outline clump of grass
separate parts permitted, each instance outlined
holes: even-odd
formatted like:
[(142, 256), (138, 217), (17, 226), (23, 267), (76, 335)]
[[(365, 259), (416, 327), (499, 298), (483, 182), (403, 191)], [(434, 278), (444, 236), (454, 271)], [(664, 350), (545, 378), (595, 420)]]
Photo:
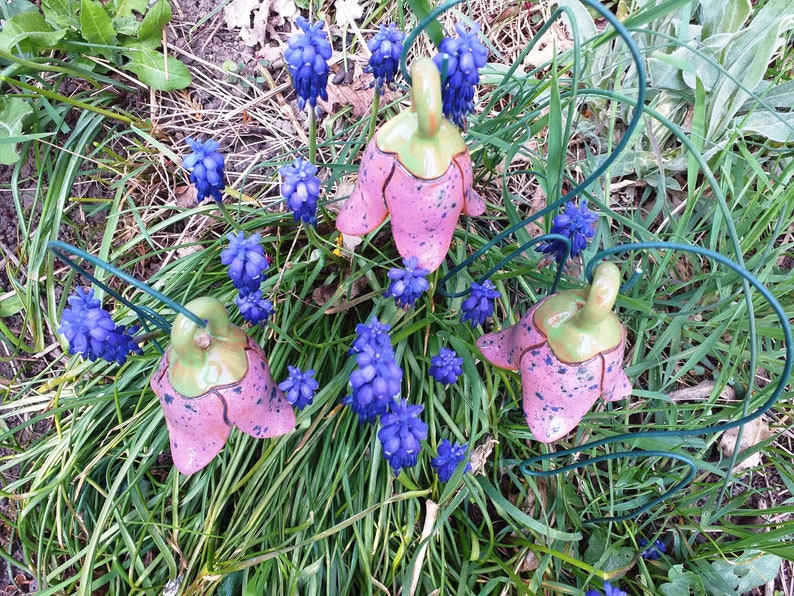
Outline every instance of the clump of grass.
[[(663, 584), (700, 581), (713, 594), (725, 581), (716, 562), (748, 555), (759, 570), (771, 568), (770, 554), (790, 559), (792, 473), (787, 401), (767, 416), (780, 436), (765, 442), (761, 466), (747, 475), (734, 473), (719, 453), (716, 436), (665, 439), (643, 436), (648, 430), (691, 429), (737, 419), (763, 402), (770, 388), (727, 401), (722, 390), (731, 386), (740, 397), (753, 378), (747, 306), (738, 276), (692, 254), (647, 250), (620, 261), (625, 280), (641, 265), (645, 276), (619, 298), (618, 308), (632, 339), (626, 367), (637, 388), (628, 403), (597, 408), (557, 448), (566, 448), (629, 431), (631, 439), (584, 454), (594, 456), (632, 449), (687, 454), (699, 462), (692, 485), (638, 518), (594, 527), (587, 520), (628, 514), (677, 483), (687, 470), (671, 458), (617, 459), (547, 479), (521, 475), (517, 463), (555, 449), (535, 442), (522, 418), (519, 376), (483, 365), (474, 343), (480, 332), (458, 323), (461, 300), (431, 293), (406, 312), (382, 296), (388, 269), (399, 262), (393, 244), (376, 232), (350, 257), (336, 254), (335, 231), (322, 221), (316, 230), (298, 227), (277, 202), (275, 170), (298, 150), (299, 138), (284, 140), (276, 135), (270, 153), (240, 165), (227, 193), (245, 195), (229, 209), (246, 231), (260, 231), (275, 271), (262, 288), (276, 302), (276, 315), (268, 327), (247, 330), (265, 349), (275, 378), (285, 378), (288, 365), (314, 369), (321, 386), (312, 405), (299, 413), (296, 433), (262, 442), (234, 430), (225, 449), (205, 470), (183, 477), (169, 463), (163, 415), (147, 383), (161, 355), (153, 345), (120, 369), (63, 357), (31, 379), (12, 383), (0, 407), (1, 471), (8, 479), (0, 494), (12, 500), (12, 513), (0, 519), (22, 547), (22, 561), (5, 552), (4, 558), (33, 572), (43, 593), (162, 593), (169, 581), (186, 595), (227, 590), (237, 593), (478, 593), (577, 594), (610, 578), (631, 593), (658, 592)], [(62, 289), (81, 281), (45, 252), (46, 241), (81, 226), (92, 205), (71, 199), (78, 174), (111, 181), (112, 199), (101, 202), (105, 229), (90, 248), (179, 302), (210, 294), (230, 304), (235, 296), (219, 258), (226, 225), (212, 205), (181, 209), (170, 202), (179, 173), (176, 128), (207, 134), (223, 124), (220, 112), (192, 123), (171, 95), (164, 104), (175, 109), (164, 138), (119, 126), (97, 111), (84, 112), (61, 142), (62, 152), (42, 140), (30, 141), (41, 176), (30, 211), (12, 185), (23, 233), (15, 288), (29, 335), (4, 334), (14, 349), (41, 353), (63, 307)], [(697, 96), (689, 134), (651, 106), (643, 114), (652, 127), (663, 127), (689, 163), (686, 174), (656, 177), (656, 185), (631, 175), (594, 184), (583, 195), (604, 214), (585, 258), (624, 241), (682, 240), (741, 260), (790, 312), (791, 284), (784, 260), (791, 249), (792, 204), (785, 192), (794, 172), (790, 155), (769, 144), (739, 139), (704, 161), (697, 134), (704, 132), (707, 95)], [(633, 93), (615, 71), (605, 78), (597, 113), (590, 95), (572, 92), (589, 76), (572, 57), (609, 42), (606, 34), (592, 42), (577, 36), (572, 50), (531, 73), (499, 72), (479, 102), (483, 111), (471, 121), (468, 137), (489, 207), (486, 217), (464, 222), (456, 233), (448, 262), (430, 278), (435, 290), (452, 267), (487, 245), (495, 235), (575, 185), (602, 163), (622, 128)], [(373, 426), (364, 426), (341, 404), (354, 363), (347, 355), (357, 324), (374, 316), (392, 323), (396, 357), (405, 371), (404, 392), (425, 407), (428, 436), (419, 465), (394, 477), (385, 460)], [(517, 254), (530, 235), (523, 226), (454, 276), (443, 289), (460, 291), (512, 253), (517, 255), (491, 277), (502, 294), (492, 324), (501, 328), (512, 324), (554, 284), (554, 271), (529, 251)], [(327, 166), (326, 197), (345, 184), (366, 139), (367, 123), (338, 119), (321, 130), (318, 161)], [(758, 377), (779, 378), (783, 352), (779, 323), (768, 305), (754, 298)], [(430, 456), (443, 437), (466, 443), (473, 452), (474, 471), (439, 484), (430, 466)], [(447, 345), (464, 359), (464, 374), (455, 386), (443, 387), (429, 377), (430, 358)], [(669, 553), (657, 563), (637, 558), (639, 538), (663, 538)], [(715, 383), (706, 399), (675, 401), (670, 392), (705, 380)], [(154, 298), (130, 288), (121, 292), (140, 307), (161, 310)], [(261, 98), (266, 108), (248, 113), (264, 123), (279, 101), (275, 93)], [(650, 8), (629, 15), (637, 27), (665, 16)], [(560, 284), (566, 288), (583, 284), (573, 268)], [(44, 423), (50, 427), (31, 444), (25, 434)], [(133, 323), (134, 315), (118, 305), (117, 322)], [(198, 75), (197, 83), (222, 87), (226, 82)], [(116, 141), (128, 142), (134, 150), (122, 154)], [(329, 199), (324, 221), (333, 221)]]

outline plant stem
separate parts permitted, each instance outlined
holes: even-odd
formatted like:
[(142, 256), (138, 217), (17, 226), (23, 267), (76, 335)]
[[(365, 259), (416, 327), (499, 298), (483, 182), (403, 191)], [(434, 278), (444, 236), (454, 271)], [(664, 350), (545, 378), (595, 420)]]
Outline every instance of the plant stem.
[(314, 105), (309, 105), (309, 161), (313, 164), (315, 164), (316, 156), (317, 132), (317, 128)]
[(380, 90), (376, 85), (371, 111), (368, 134), (367, 135), (367, 144), (370, 142), (374, 135), (377, 122), (377, 118), (379, 110), (379, 106), (381, 94)]
[(223, 218), (231, 227), (237, 231), (242, 231), (242, 229), (238, 223), (232, 218), (225, 204), (221, 201), (216, 201), (216, 204)]
[(6, 76), (0, 75), (0, 81), (9, 85), (21, 87), (33, 93), (33, 94), (42, 96), (48, 99), (54, 100), (68, 104), (74, 107), (79, 108), (100, 114), (111, 119), (120, 121), (125, 124), (130, 125), (135, 124), (142, 127), (144, 123), (137, 119), (133, 118), (80, 101), (74, 99), (45, 89), (33, 86), (18, 80), (10, 79)]

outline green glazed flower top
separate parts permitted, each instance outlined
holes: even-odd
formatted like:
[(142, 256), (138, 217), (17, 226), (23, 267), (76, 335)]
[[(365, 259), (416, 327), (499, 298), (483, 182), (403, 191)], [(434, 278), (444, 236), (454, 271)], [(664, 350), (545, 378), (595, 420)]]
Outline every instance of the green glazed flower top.
[(416, 177), (426, 179), (434, 179), (444, 175), (452, 162), (453, 157), (466, 150), (466, 146), (458, 129), (449, 121), (443, 118), (440, 73), (430, 58), (418, 58), (411, 67), (412, 87), (412, 104), (410, 109), (399, 114), (382, 126), (376, 137), (376, 144), (382, 152), (395, 154), (402, 165)]
[(168, 352), (168, 376), (173, 387), (184, 397), (197, 397), (217, 386), (238, 383), (247, 374), (248, 364), (246, 352), (247, 336), (241, 329), (230, 323), (225, 308), (221, 302), (214, 298), (202, 297), (189, 302), (185, 307), (202, 319), (207, 321), (207, 328), (202, 328), (182, 314), (177, 315), (171, 331), (171, 346)]
[(620, 342), (622, 334), (621, 324), (612, 310), (620, 287), (620, 272), (616, 265), (606, 262), (599, 265), (594, 274), (593, 283), (583, 291), (573, 290), (562, 291), (548, 298), (537, 310), (534, 316), (535, 324), (545, 335), (555, 355), (562, 361), (572, 363), (584, 362), (599, 354), (615, 348)]

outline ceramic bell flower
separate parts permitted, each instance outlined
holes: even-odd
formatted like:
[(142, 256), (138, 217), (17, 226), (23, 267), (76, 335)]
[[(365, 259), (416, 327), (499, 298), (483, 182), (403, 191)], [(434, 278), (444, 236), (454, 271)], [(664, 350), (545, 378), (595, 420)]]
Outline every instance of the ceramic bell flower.
[(165, 414), (174, 465), (182, 474), (192, 474), (202, 469), (221, 451), (233, 425), (255, 438), (271, 438), (291, 432), (296, 426), (295, 412), (272, 377), (262, 349), (239, 328), (230, 323), (224, 306), (216, 299), (205, 297), (192, 300), (185, 307), (207, 322), (207, 328), (202, 328), (183, 315), (177, 315), (171, 333), (171, 343), (151, 381), (152, 388), (159, 398)]
[(607, 402), (623, 399), (631, 394), (632, 387), (622, 368), (626, 339), (625, 329), (612, 311), (620, 285), (620, 272), (613, 263), (602, 263), (595, 271), (593, 283), (588, 289), (562, 291), (546, 298), (531, 308), (516, 325), (501, 331), (487, 334), (478, 339), (477, 343), (484, 357), (495, 366), (521, 372), (523, 407), (528, 426), (537, 440), (548, 443), (562, 438), (575, 428), (601, 395)]
[(471, 158), (459, 130), (442, 116), (441, 84), (438, 70), (430, 58), (417, 59), (412, 68), (412, 106), (389, 121), (379, 130), (367, 147), (361, 162), (358, 181), (350, 197), (344, 205), (337, 220), (337, 229), (345, 235), (361, 236), (375, 230), (390, 213), (392, 231), (398, 251), (406, 259), (416, 256), (419, 267), (432, 272), (438, 268), (446, 257), (460, 213), (475, 216), (484, 213), (485, 204), (472, 187), (473, 181)]

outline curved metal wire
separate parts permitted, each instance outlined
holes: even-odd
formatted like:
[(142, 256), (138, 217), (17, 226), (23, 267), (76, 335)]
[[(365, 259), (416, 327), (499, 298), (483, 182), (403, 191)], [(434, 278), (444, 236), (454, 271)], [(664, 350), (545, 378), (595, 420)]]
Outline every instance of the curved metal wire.
[[(584, 4), (599, 13), (613, 28), (617, 34), (626, 44), (637, 72), (637, 96), (633, 103), (634, 109), (625, 131), (610, 155), (581, 182), (558, 199), (532, 215), (511, 225), (492, 238), (482, 247), (453, 268), (439, 280), (437, 291), (444, 296), (454, 297), (443, 289), (446, 282), (508, 236), (560, 207), (580, 194), (607, 171), (628, 145), (643, 116), (646, 93), (646, 75), (640, 50), (631, 37), (629, 32), (616, 16), (595, 0), (579, 0)], [(567, 9), (558, 7), (551, 16), (544, 27), (551, 26), (555, 20), (566, 14), (572, 19)], [(576, 90), (560, 94), (562, 98), (579, 91)], [(520, 250), (509, 255), (511, 259), (520, 255)], [(488, 276), (481, 276), (479, 283)], [(461, 296), (460, 291), (453, 296)], [(506, 259), (502, 264), (510, 260)]]
[(96, 267), (100, 267), (129, 284), (151, 295), (173, 310), (187, 317), (202, 328), (206, 326), (206, 322), (180, 304), (132, 276), (112, 265), (88, 253), (69, 244), (59, 241), (49, 241), (46, 248), (67, 264), (67, 265), (100, 287), (106, 292), (135, 312), (142, 322), (147, 320), (169, 334), (171, 330), (171, 324), (160, 315), (150, 309), (137, 306), (91, 274), (70, 258), (69, 254), (77, 256), (89, 262)]
[[(742, 417), (734, 421), (695, 429), (675, 430), (653, 430), (640, 433), (623, 433), (557, 452), (545, 454), (526, 459), (518, 467), (524, 475), (535, 477), (549, 477), (603, 461), (624, 458), (664, 457), (678, 460), (689, 466), (689, 471), (683, 479), (664, 493), (626, 515), (591, 519), (584, 522), (590, 524), (627, 520), (642, 514), (687, 486), (694, 476), (697, 465), (691, 457), (680, 453), (637, 450), (606, 454), (582, 460), (554, 470), (533, 470), (532, 466), (554, 459), (575, 455), (594, 448), (638, 438), (678, 438), (704, 435), (721, 432), (739, 427), (761, 416), (774, 406), (784, 390), (792, 371), (794, 360), (794, 344), (791, 327), (784, 309), (770, 291), (743, 266), (720, 254), (705, 248), (681, 243), (665, 242), (645, 242), (621, 245), (600, 251), (586, 264), (585, 273), (588, 280), (592, 280), (593, 271), (598, 262), (607, 257), (615, 254), (645, 250), (670, 250), (693, 253), (710, 259), (734, 271), (769, 303), (780, 321), (785, 347), (784, 365), (776, 386), (766, 401), (753, 412), (748, 412), (750, 398), (752, 394), (752, 381), (749, 386)], [(751, 345), (756, 345), (756, 333), (753, 325), (750, 332)], [(636, 282), (637, 273), (631, 278)]]

